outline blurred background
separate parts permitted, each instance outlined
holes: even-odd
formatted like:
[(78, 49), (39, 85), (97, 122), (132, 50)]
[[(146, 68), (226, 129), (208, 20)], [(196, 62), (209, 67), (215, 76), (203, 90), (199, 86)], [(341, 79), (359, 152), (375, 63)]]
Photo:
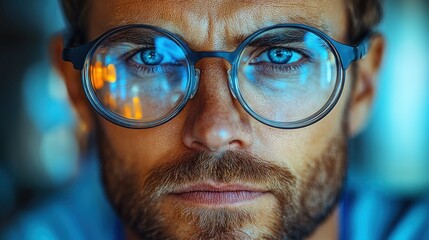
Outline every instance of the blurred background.
[[(2, 74), (0, 90), (1, 113), (0, 191), (0, 239), (112, 239), (121, 232), (114, 227), (119, 225), (104, 197), (100, 185), (96, 162), (91, 152), (83, 155), (76, 138), (77, 125), (75, 114), (69, 105), (66, 91), (60, 76), (54, 71), (49, 58), (49, 42), (51, 36), (63, 30), (65, 25), (58, 2), (54, 0), (0, 0), (0, 70)], [(387, 0), (385, 5), (384, 19), (379, 29), (387, 39), (387, 47), (379, 82), (379, 90), (370, 122), (364, 133), (350, 141), (350, 166), (347, 190), (342, 205), (347, 211), (342, 217), (343, 224), (342, 237), (348, 239), (429, 239), (429, 6), (429, 1), (419, 0)]]

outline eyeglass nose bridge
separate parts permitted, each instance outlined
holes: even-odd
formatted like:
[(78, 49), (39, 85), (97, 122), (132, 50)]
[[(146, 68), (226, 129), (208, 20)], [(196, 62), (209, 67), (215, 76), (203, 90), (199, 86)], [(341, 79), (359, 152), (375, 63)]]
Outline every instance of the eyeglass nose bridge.
[(232, 52), (218, 51), (211, 51), (209, 52), (193, 52), (191, 56), (191, 61), (192, 59), (193, 64), (195, 64), (203, 58), (222, 58), (226, 60), (232, 65), (236, 57), (236, 51)]
[[(191, 60), (193, 65), (195, 66), (195, 64), (203, 58), (222, 58), (228, 61), (231, 65), (233, 67), (237, 53), (235, 52), (214, 51), (212, 52), (194, 52), (191, 56)], [(236, 94), (236, 88), (234, 83), (231, 69), (227, 69), (228, 82), (229, 88), (232, 95), (235, 99), (237, 99)], [(200, 79), (200, 73), (201, 73), (200, 69), (196, 68), (195, 69), (195, 82), (194, 87), (191, 94), (191, 98), (193, 98), (197, 92)]]

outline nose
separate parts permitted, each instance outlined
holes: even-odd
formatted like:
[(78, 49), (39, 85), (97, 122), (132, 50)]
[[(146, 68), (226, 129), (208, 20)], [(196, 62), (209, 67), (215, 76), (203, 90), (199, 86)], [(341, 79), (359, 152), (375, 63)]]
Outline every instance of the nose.
[(188, 108), (183, 135), (183, 142), (189, 148), (200, 151), (220, 151), (246, 148), (251, 144), (251, 132), (249, 122), (249, 117), (244, 111), (238, 102), (231, 93), (228, 86), (228, 64), (225, 60), (219, 59), (202, 59), (196, 66), (200, 71), (199, 89), (193, 98), (188, 103)]

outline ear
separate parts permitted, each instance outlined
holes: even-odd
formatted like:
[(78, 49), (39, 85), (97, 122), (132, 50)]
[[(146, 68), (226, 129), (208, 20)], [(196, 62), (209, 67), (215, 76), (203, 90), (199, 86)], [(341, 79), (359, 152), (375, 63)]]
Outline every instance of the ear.
[(51, 57), (53, 64), (64, 80), (71, 102), (79, 117), (79, 130), (88, 133), (94, 129), (94, 115), (89, 103), (85, 95), (82, 84), (81, 77), (81, 71), (74, 69), (72, 63), (63, 61), (62, 57), (63, 45), (63, 38), (60, 34), (55, 36), (51, 39), (50, 48)]
[(375, 96), (378, 73), (381, 65), (385, 44), (384, 38), (380, 34), (376, 34), (372, 39), (368, 53), (365, 57), (356, 63), (355, 84), (353, 88), (350, 103), (348, 131), (351, 137), (358, 134), (364, 127), (370, 114), (371, 107)]

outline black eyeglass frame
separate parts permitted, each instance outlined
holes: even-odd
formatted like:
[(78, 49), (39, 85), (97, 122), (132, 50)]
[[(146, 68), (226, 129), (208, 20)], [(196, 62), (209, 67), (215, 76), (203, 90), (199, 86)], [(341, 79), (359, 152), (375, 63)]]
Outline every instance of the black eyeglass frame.
[[(149, 128), (161, 125), (169, 121), (177, 115), (184, 107), (189, 100), (196, 93), (198, 86), (198, 74), (196, 73), (195, 64), (203, 58), (222, 58), (228, 61), (232, 67), (228, 75), (229, 76), (228, 83), (232, 94), (240, 103), (245, 110), (254, 118), (262, 123), (272, 127), (284, 129), (294, 129), (308, 126), (324, 118), (335, 106), (339, 99), (345, 83), (345, 71), (349, 66), (353, 62), (360, 59), (367, 54), (369, 47), (371, 38), (370, 34), (366, 37), (358, 44), (353, 46), (341, 43), (335, 40), (319, 29), (303, 24), (287, 23), (274, 25), (260, 29), (249, 36), (232, 52), (222, 51), (207, 51), (197, 52), (192, 50), (183, 40), (173, 33), (159, 27), (142, 24), (131, 24), (114, 28), (104, 33), (94, 40), (79, 46), (72, 46), (71, 41), (73, 34), (65, 38), (65, 46), (63, 50), (63, 60), (71, 62), (76, 70), (83, 70), (86, 64), (89, 66), (92, 56), (97, 48), (105, 39), (111, 35), (130, 28), (143, 28), (155, 31), (167, 36), (177, 44), (184, 50), (188, 63), (188, 74), (189, 78), (186, 95), (180, 104), (164, 118), (148, 123), (144, 123), (137, 120), (126, 119), (106, 109), (97, 97), (93, 89), (88, 75), (88, 71), (82, 71), (82, 79), (85, 92), (92, 105), (99, 114), (112, 123), (129, 128)], [(278, 28), (291, 28), (304, 30), (314, 34), (326, 42), (331, 49), (337, 62), (337, 80), (335, 88), (330, 97), (321, 109), (307, 118), (298, 121), (290, 122), (280, 122), (267, 119), (259, 115), (251, 109), (241, 95), (238, 83), (237, 70), (241, 54), (247, 45), (261, 33)]]

